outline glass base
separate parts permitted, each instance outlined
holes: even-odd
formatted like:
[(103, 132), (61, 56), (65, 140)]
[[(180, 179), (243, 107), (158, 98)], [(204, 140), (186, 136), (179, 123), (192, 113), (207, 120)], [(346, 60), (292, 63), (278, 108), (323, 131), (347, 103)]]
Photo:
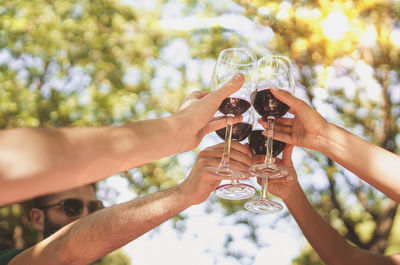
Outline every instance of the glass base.
[(207, 170), (211, 170), (215, 172), (217, 176), (221, 178), (221, 179), (232, 180), (237, 180), (244, 179), (248, 177), (246, 173), (244, 172), (234, 170), (229, 168), (211, 167), (207, 167)]
[(271, 200), (265, 199), (257, 199), (259, 200), (254, 200), (246, 202), (244, 205), (245, 208), (250, 211), (256, 213), (261, 213), (265, 214), (276, 213), (282, 210), (283, 206), (280, 204)]
[(219, 186), (215, 191), (216, 196), (217, 196), (223, 199), (234, 200), (238, 200), (247, 199), (253, 196), (256, 192), (254, 187), (250, 185), (241, 183), (237, 183), (239, 184), (227, 184)]
[(288, 174), (288, 169), (285, 167), (279, 166), (275, 164), (267, 163), (269, 164), (261, 163), (263, 164), (258, 164), (252, 165), (249, 169), (249, 173), (254, 176), (260, 178), (279, 178), (286, 177)]

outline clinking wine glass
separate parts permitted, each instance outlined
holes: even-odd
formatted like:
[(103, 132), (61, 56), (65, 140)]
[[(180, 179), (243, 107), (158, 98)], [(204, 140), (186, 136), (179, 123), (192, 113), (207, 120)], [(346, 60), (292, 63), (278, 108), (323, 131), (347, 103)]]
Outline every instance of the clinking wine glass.
[(223, 153), (220, 164), (215, 170), (217, 175), (224, 179), (238, 180), (246, 177), (246, 173), (232, 169), (230, 166), (230, 144), (232, 132), (233, 118), (246, 112), (251, 106), (252, 102), (252, 93), (255, 92), (256, 57), (250, 50), (243, 48), (230, 48), (222, 51), (219, 56), (213, 71), (212, 80), (212, 90), (216, 90), (225, 85), (232, 77), (241, 72), (245, 78), (243, 85), (239, 90), (224, 100), (219, 107), (219, 111), (228, 117), (225, 138), (225, 144)]
[(290, 107), (274, 97), (270, 90), (272, 86), (289, 92), (293, 94), (295, 85), (292, 73), (290, 60), (286, 57), (282, 56), (267, 56), (258, 60), (257, 67), (257, 74), (258, 78), (256, 95), (253, 104), (254, 109), (260, 114), (262, 118), (268, 121), (266, 147), (266, 157), (264, 163), (253, 165), (248, 169), (251, 174), (260, 178), (277, 178), (287, 176), (288, 172), (287, 168), (277, 165), (273, 161), (272, 149), (274, 140), (273, 137), (274, 123), (275, 119), (281, 117), (286, 114)]
[[(231, 183), (222, 185), (217, 188), (215, 192), (216, 196), (224, 199), (233, 200), (239, 200), (246, 199), (252, 197), (255, 193), (255, 188), (249, 184), (240, 183), (238, 179), (232, 179)], [(246, 111), (243, 115), (242, 121), (233, 125), (232, 126), (232, 132), (231, 139), (236, 140), (240, 142), (246, 139), (250, 134), (252, 130), (253, 118), (251, 111)], [(225, 127), (216, 131), (216, 133), (221, 139), (225, 139), (227, 131)]]
[[(284, 207), (282, 205), (272, 200), (268, 199), (267, 189), (268, 183), (267, 184), (268, 178), (260, 178), (261, 182), (261, 193), (259, 199), (249, 201), (244, 204), (244, 207), (248, 210), (252, 212), (259, 213), (273, 213), (281, 211)], [(254, 154), (258, 155), (262, 155), (267, 152), (265, 142), (266, 144), (267, 137), (262, 134), (264, 128), (256, 121), (261, 117), (255, 114), (253, 129), (249, 137), (249, 141), (250, 147)], [(273, 141), (272, 156), (275, 157), (279, 155), (287, 145), (283, 142), (275, 140)], [(256, 174), (255, 177), (259, 177)]]

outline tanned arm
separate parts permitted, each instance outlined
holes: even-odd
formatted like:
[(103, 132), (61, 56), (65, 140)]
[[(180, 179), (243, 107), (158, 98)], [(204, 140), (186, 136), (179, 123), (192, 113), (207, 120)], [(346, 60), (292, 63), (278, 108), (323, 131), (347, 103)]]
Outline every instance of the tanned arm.
[[(222, 88), (212, 93), (198, 91), (193, 93), (184, 100), (178, 112), (167, 118), (139, 121), (120, 126), (89, 128), (25, 128), (5, 130), (0, 132), (0, 205), (6, 204), (49, 193), (56, 192), (95, 182), (109, 176), (169, 155), (189, 150), (197, 146), (205, 134), (226, 126), (226, 119), (212, 118), (222, 100), (240, 88), (244, 80), (244, 76), (239, 74)], [(236, 117), (235, 122), (240, 121), (241, 117)]]
[[(52, 265), (75, 264), (89, 264), (142, 235), (192, 205), (200, 203), (207, 199), (210, 193), (218, 187), (220, 179), (215, 176), (215, 172), (208, 167), (218, 167), (223, 148), (223, 143), (203, 150), (200, 154), (188, 178), (178, 186), (122, 204), (103, 209), (76, 221), (64, 227), (55, 234), (16, 256), (8, 265)], [(231, 168), (245, 172), (251, 164), (251, 152), (248, 146), (233, 142), (231, 153)]]
[[(400, 203), (400, 156), (390, 152), (382, 148), (372, 144), (357, 136), (339, 127), (325, 121), (319, 113), (313, 109), (303, 101), (283, 90), (271, 89), (275, 97), (284, 102), (290, 106), (290, 112), (295, 115), (294, 119), (280, 119), (276, 120), (274, 138), (285, 142), (291, 144), (316, 150), (324, 154), (376, 188), (394, 200)], [(266, 126), (265, 121), (262, 125)]]
[(283, 159), (277, 159), (277, 163), (289, 169), (289, 176), (285, 178), (269, 180), (268, 186), (268, 190), (273, 194), (282, 198), (294, 218), (301, 229), (304, 235), (313, 248), (318, 254), (324, 263), (328, 265), (350, 265), (354, 264), (371, 265), (400, 265), (400, 254), (386, 256), (370, 251), (361, 249), (353, 246), (344, 239), (335, 229), (331, 227), (329, 223), (322, 218), (312, 206), (303, 191), (297, 179), (297, 175), (294, 169), (291, 159), (291, 155), (293, 147), (292, 145), (287, 145), (283, 152)]

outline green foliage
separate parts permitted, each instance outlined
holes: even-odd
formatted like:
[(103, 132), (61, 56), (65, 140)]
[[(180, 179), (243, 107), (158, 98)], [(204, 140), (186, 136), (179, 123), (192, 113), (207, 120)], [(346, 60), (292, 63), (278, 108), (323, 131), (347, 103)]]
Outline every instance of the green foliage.
[[(10, 1), (0, 0), (0, 129), (27, 126), (90, 126), (117, 125), (124, 122), (163, 116), (174, 112), (182, 99), (194, 89), (208, 89), (209, 80), (205, 80), (201, 72), (194, 71), (186, 61), (196, 63), (200, 68), (215, 60), (222, 49), (237, 46), (248, 46), (249, 37), (219, 24), (183, 29), (168, 29), (161, 24), (163, 9), (170, 1), (154, 1), (152, 10), (123, 4), (119, 1), (61, 0), (16, 0)], [(395, 153), (399, 153), (398, 143), (400, 112), (399, 99), (394, 96), (400, 79), (400, 47), (393, 42), (391, 36), (400, 18), (400, 4), (395, 1), (259, 1), (237, 0), (235, 12), (273, 30), (274, 34), (267, 47), (272, 52), (289, 56), (295, 62), (297, 81), (306, 87), (297, 89), (319, 112), (330, 108), (335, 114), (326, 118)], [(306, 151), (307, 156), (298, 172), (305, 178), (312, 176), (319, 167), (327, 185), (323, 187), (310, 186), (307, 193), (317, 209), (339, 232), (354, 244), (368, 249), (376, 247), (375, 242), (388, 242), (377, 249), (381, 252), (394, 253), (400, 249), (398, 216), (392, 211), (398, 207), (377, 191), (354, 177), (334, 162), (319, 153)], [(184, 177), (187, 169), (179, 165), (178, 157), (169, 157), (121, 174), (129, 180), (133, 191), (139, 196), (173, 186)], [(1, 246), (31, 246), (38, 238), (19, 206), (11, 205), (0, 209)], [(212, 1), (185, 0), (182, 15), (208, 19), (230, 13), (229, 4)], [(349, 29), (341, 38), (333, 38), (325, 33), (321, 25), (333, 10), (340, 10), (347, 18)], [(188, 56), (183, 63), (177, 63), (168, 54), (168, 49), (175, 41), (181, 41), (188, 46)], [(309, 246), (293, 264), (323, 264)], [(240, 217), (236, 223), (247, 225), (251, 231), (249, 236), (257, 245), (256, 221)], [(227, 215), (232, 216), (241, 209), (241, 203), (219, 202)], [(363, 35), (371, 27), (376, 33), (375, 42), (365, 46)], [(117, 253), (115, 258), (105, 258), (104, 264), (130, 264)], [(173, 221), (177, 230), (184, 231), (184, 216), (177, 216)], [(385, 220), (394, 226), (379, 234), (375, 233)], [(265, 43), (254, 47), (256, 51), (265, 51)], [(365, 80), (367, 71), (371, 71), (371, 79)], [(348, 82), (335, 82), (346, 77)], [(373, 97), (371, 91), (379, 91)], [(360, 74), (360, 67), (366, 70)], [(343, 59), (349, 63), (342, 65)]]
[(94, 265), (127, 265), (131, 264), (130, 259), (121, 249), (117, 250), (104, 257), (98, 261), (92, 264)]
[[(400, 78), (399, 53), (399, 44), (393, 41), (392, 34), (398, 26), (400, 5), (394, 1), (270, 1), (240, 2), (252, 8), (262, 8), (264, 12), (252, 15), (252, 19), (263, 25), (271, 27), (276, 34), (270, 43), (271, 52), (287, 55), (293, 60), (298, 70), (298, 81), (305, 86), (303, 93), (314, 108), (324, 110), (328, 107), (335, 111), (336, 115), (330, 115), (327, 119), (348, 129), (376, 144), (392, 152), (399, 153), (398, 144), (395, 137), (399, 135), (399, 100), (393, 97)], [(315, 152), (308, 152), (309, 157), (304, 165), (304, 177), (314, 172), (316, 163), (324, 168), (327, 185), (324, 189), (310, 187), (308, 194), (318, 211), (336, 229), (353, 244), (366, 249), (373, 249), (382, 253), (393, 250), (394, 239), (399, 232), (395, 229), (391, 230), (396, 211), (397, 205), (362, 181), (355, 181), (353, 176), (328, 158)], [(308, 247), (292, 264), (321, 264), (316, 254)], [(342, 15), (343, 21), (336, 18), (334, 29), (339, 30), (348, 26), (346, 31), (331, 31), (323, 26), (325, 22), (335, 12)], [(389, 224), (386, 228), (382, 228), (383, 220)], [(386, 243), (378, 245), (379, 239)], [(367, 33), (372, 29), (377, 34)], [(371, 96), (371, 91), (375, 91), (375, 96)], [(341, 64), (346, 59), (348, 64)], [(371, 42), (366, 43), (367, 36)]]

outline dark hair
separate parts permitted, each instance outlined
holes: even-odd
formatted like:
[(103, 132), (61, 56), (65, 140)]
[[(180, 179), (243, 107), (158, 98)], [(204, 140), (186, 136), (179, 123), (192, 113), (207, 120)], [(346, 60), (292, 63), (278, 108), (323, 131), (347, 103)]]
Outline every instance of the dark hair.
[[(53, 194), (49, 194), (37, 197), (32, 199), (31, 202), (31, 208), (38, 208), (38, 209), (42, 207), (47, 205), (48, 203), (57, 193), (51, 193)], [(96, 184), (94, 183), (90, 184), (86, 185), (88, 186), (91, 186), (94, 190), (95, 192), (96, 190)]]
[(37, 197), (33, 199), (32, 200), (32, 205), (31, 203), (32, 208), (38, 208), (38, 209), (46, 205), (55, 195), (56, 194), (47, 194), (49, 195), (45, 195)]

